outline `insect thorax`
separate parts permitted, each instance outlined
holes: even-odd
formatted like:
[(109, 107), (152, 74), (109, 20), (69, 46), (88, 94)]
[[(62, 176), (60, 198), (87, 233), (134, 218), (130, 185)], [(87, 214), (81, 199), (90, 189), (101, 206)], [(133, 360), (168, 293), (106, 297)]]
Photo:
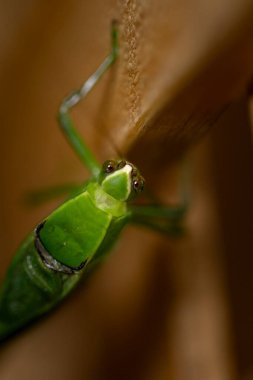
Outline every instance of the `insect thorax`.
[(62, 205), (51, 214), (46, 220), (39, 234), (40, 239), (47, 252), (55, 259), (61, 263), (72, 268), (78, 268), (83, 262), (91, 260), (93, 256), (100, 247), (107, 234), (109, 234), (111, 227), (118, 219), (122, 220), (128, 215), (126, 203), (116, 200), (104, 192), (100, 185), (96, 182), (90, 182), (85, 191)]

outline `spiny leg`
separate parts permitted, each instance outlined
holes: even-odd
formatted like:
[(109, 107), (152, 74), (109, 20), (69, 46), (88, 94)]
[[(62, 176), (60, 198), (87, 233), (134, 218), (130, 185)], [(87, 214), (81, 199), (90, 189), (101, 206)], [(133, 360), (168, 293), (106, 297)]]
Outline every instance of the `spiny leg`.
[(77, 131), (75, 126), (69, 114), (70, 109), (80, 102), (93, 88), (99, 80), (107, 70), (116, 60), (118, 56), (118, 31), (116, 22), (113, 22), (112, 25), (111, 35), (112, 45), (112, 51), (105, 59), (95, 72), (95, 73), (88, 78), (88, 80), (83, 83), (80, 88), (74, 91), (62, 101), (59, 109), (58, 118), (59, 123), (68, 141), (81, 160), (94, 176), (97, 177), (100, 171), (100, 165)]

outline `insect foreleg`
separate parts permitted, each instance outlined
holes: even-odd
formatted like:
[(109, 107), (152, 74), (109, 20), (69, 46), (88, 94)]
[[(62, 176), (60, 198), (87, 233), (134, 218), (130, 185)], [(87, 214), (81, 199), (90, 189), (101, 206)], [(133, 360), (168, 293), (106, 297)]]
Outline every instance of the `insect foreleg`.
[(190, 203), (189, 174), (188, 167), (184, 164), (183, 170), (183, 174), (181, 180), (182, 184), (181, 189), (181, 201), (178, 205), (172, 206), (165, 206), (153, 201), (151, 204), (145, 205), (136, 205), (131, 207), (131, 214), (132, 222), (158, 231), (172, 236), (177, 236), (183, 232), (183, 220)]
[(94, 176), (97, 177), (100, 171), (100, 165), (77, 131), (73, 122), (69, 114), (70, 109), (80, 102), (93, 88), (110, 66), (114, 63), (118, 56), (118, 32), (117, 27), (115, 22), (113, 22), (112, 25), (111, 37), (112, 41), (112, 51), (105, 59), (95, 72), (95, 73), (88, 78), (88, 80), (83, 83), (80, 88), (74, 91), (62, 101), (59, 109), (58, 118), (59, 123), (68, 141), (75, 151), (79, 156), (81, 160)]
[(131, 208), (132, 215), (131, 219), (132, 223), (142, 225), (146, 227), (150, 228), (169, 235), (179, 235), (183, 230), (182, 222), (188, 207), (187, 203), (182, 203), (181, 205), (168, 207), (168, 206), (151, 205), (143, 206), (135, 206)]
[(140, 205), (131, 207), (131, 210), (133, 214), (133, 218), (144, 217), (155, 219), (156, 218), (161, 218), (169, 220), (176, 220), (180, 219), (185, 215), (188, 205), (184, 203), (182, 203), (182, 204), (174, 206), (164, 206), (153, 204), (155, 205), (147, 205), (142, 206)]

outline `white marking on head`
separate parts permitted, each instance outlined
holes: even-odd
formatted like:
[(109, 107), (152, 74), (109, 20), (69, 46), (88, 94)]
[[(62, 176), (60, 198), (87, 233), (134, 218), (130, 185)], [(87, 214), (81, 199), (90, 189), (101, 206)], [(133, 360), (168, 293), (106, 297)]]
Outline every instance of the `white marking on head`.
[(128, 164), (126, 164), (123, 168), (118, 171), (123, 171), (127, 173), (128, 174), (132, 172), (132, 166)]

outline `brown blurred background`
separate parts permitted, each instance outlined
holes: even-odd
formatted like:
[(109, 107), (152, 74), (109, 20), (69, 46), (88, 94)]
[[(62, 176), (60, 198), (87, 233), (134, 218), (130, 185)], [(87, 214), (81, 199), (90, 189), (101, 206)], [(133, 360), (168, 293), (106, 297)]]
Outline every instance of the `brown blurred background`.
[(11, 0), (0, 4), (0, 52), (1, 74), (0, 109), (1, 131), (1, 222), (0, 274), (2, 278), (19, 242), (59, 203), (53, 202), (31, 209), (23, 200), (31, 190), (68, 182), (82, 181), (88, 174), (66, 143), (57, 126), (55, 116), (60, 100), (93, 72), (110, 50), (109, 26), (112, 19), (119, 19), (121, 58), (83, 104), (74, 111), (74, 117), (83, 134), (101, 160), (115, 155), (117, 149), (138, 164), (152, 190), (166, 203), (179, 203), (179, 183), (183, 157), (190, 168), (191, 205), (185, 222), (187, 230), (181, 239), (171, 239), (146, 230), (132, 227), (126, 230), (106, 263), (57, 310), (0, 348), (0, 380), (78, 379), (213, 380), (253, 379), (253, 263), (252, 254), (253, 216), (252, 137), (250, 115), (250, 92), (252, 88), (253, 60), (253, 0), (149, 0), (63, 1), (59, 3), (48, 1)]

